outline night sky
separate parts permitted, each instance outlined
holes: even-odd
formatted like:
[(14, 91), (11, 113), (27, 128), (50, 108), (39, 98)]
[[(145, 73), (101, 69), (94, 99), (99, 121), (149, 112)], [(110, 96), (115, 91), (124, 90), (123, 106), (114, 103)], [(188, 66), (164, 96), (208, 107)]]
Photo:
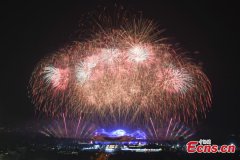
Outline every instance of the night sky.
[[(166, 29), (164, 33), (171, 41), (180, 43), (180, 46), (190, 52), (190, 56), (197, 62), (202, 62), (203, 70), (207, 75), (212, 83), (213, 95), (213, 103), (211, 111), (207, 114), (207, 118), (199, 122), (199, 130), (207, 135), (220, 139), (224, 139), (227, 135), (233, 134), (240, 134), (240, 127), (239, 122), (240, 110), (239, 77), (240, 73), (238, 65), (240, 63), (238, 58), (239, 52), (239, 38), (237, 34), (239, 30), (236, 25), (239, 20), (237, 13), (237, 4), (220, 2), (214, 3), (199, 1), (169, 1), (165, 2), (161, 1), (125, 0), (120, 3), (126, 8), (137, 11), (142, 11), (145, 17), (153, 19), (159, 24), (161, 28)], [(113, 6), (113, 1), (95, 1), (89, 0), (85, 2), (81, 1), (72, 3), (65, 3), (61, 2), (53, 3), (32, 2), (26, 3), (15, 3), (1, 4), (1, 48), (0, 52), (1, 58), (1, 74), (0, 119), (0, 125), (7, 126), (16, 126), (20, 124), (26, 123), (34, 119), (34, 107), (28, 97), (28, 82), (35, 65), (40, 59), (71, 41), (75, 31), (77, 30), (79, 19), (83, 13), (95, 10), (99, 6)]]

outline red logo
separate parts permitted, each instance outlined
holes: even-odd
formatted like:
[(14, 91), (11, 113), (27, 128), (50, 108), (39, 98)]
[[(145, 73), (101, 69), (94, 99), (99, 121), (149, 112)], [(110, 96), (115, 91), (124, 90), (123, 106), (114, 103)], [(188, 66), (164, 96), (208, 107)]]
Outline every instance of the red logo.
[(202, 139), (198, 141), (189, 141), (186, 145), (186, 149), (188, 153), (235, 153), (236, 147), (236, 146), (232, 144), (230, 145), (223, 145), (219, 146), (215, 144), (211, 144), (211, 140), (202, 140)]

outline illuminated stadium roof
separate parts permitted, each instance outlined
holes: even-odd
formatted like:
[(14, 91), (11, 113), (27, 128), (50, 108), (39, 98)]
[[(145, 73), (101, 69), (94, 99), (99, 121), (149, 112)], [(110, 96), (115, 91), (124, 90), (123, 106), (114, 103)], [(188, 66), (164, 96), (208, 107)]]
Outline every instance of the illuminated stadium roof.
[(126, 141), (124, 142), (135, 140), (144, 140), (146, 139), (146, 135), (143, 131), (139, 130), (137, 130), (133, 132), (128, 132), (122, 129), (119, 129), (111, 131), (108, 132), (103, 129), (99, 130), (98, 129), (95, 133), (95, 136), (93, 138), (94, 140), (99, 141)]

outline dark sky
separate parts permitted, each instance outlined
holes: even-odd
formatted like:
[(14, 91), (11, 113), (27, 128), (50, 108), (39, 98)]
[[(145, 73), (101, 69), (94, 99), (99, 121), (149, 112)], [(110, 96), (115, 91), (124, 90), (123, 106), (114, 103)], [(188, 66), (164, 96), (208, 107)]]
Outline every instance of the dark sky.
[[(198, 50), (199, 54), (192, 54), (191, 57), (203, 63), (203, 69), (211, 81), (213, 89), (213, 103), (211, 111), (207, 115), (207, 119), (200, 121), (200, 129), (212, 136), (223, 138), (231, 133), (240, 133), (240, 127), (239, 123), (240, 109), (239, 102), (240, 98), (239, 91), (239, 80), (238, 78), (240, 73), (238, 65), (239, 61), (238, 57), (239, 51), (239, 37), (236, 36), (240, 29), (235, 26), (239, 20), (237, 13), (237, 5), (229, 1), (216, 3), (205, 1), (171, 1), (125, 0), (120, 3), (127, 8), (142, 11), (144, 16), (153, 19), (158, 22), (161, 27), (166, 29), (165, 35), (169, 37), (175, 42), (179, 42), (181, 46), (192, 53)], [(28, 97), (27, 89), (28, 81), (36, 63), (45, 55), (52, 51), (56, 50), (64, 44), (70, 41), (70, 36), (77, 28), (79, 17), (84, 13), (95, 10), (97, 6), (112, 6), (111, 0), (105, 1), (95, 1), (89, 0), (85, 2), (81, 1), (70, 3), (59, 2), (55, 3), (44, 3), (40, 1), (36, 2), (22, 3), (9, 2), (1, 5), (1, 47), (1, 79), (0, 124), (7, 125), (15, 125), (29, 121), (34, 118), (34, 108)]]

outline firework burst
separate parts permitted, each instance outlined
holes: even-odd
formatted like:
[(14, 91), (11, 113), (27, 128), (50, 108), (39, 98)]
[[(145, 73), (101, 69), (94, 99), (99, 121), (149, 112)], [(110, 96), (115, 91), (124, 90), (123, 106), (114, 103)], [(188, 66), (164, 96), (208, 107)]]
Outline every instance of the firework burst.
[(70, 95), (70, 88), (69, 90), (71, 78), (70, 59), (68, 55), (59, 53), (55, 54), (51, 57), (44, 58), (43, 60), (39, 62), (32, 75), (30, 82), (32, 100), (36, 107), (36, 111), (40, 111), (47, 114), (48, 115), (58, 115), (58, 113), (62, 111), (66, 111), (68, 107), (65, 106), (65, 104), (70, 99), (66, 98)]
[(44, 76), (44, 78), (47, 84), (52, 84), (52, 87), (58, 90), (63, 90), (67, 87), (69, 79), (69, 69), (67, 68), (64, 69), (56, 68), (52, 66), (47, 66), (49, 67), (45, 67), (43, 72)]
[(61, 54), (57, 53), (52, 56), (42, 60), (33, 73), (31, 81), (31, 92), (32, 98), (38, 110), (55, 115), (63, 111), (68, 110), (75, 114), (79, 114), (83, 111), (89, 113), (89, 118), (94, 118), (107, 125), (113, 122), (118, 123), (127, 123), (136, 125), (136, 122), (149, 123), (149, 116), (154, 121), (159, 120), (160, 122), (168, 120), (171, 118), (187, 122), (198, 119), (199, 114), (204, 116), (211, 103), (211, 86), (209, 80), (198, 65), (194, 64), (188, 59), (183, 56), (179, 50), (172, 45), (162, 41), (163, 40), (159, 35), (160, 31), (153, 21), (149, 20), (145, 20), (141, 17), (134, 16), (134, 18), (121, 17), (117, 13), (118, 21), (111, 26), (111, 18), (102, 15), (98, 16), (97, 22), (91, 30), (90, 38), (83, 41), (76, 42), (61, 50)]

